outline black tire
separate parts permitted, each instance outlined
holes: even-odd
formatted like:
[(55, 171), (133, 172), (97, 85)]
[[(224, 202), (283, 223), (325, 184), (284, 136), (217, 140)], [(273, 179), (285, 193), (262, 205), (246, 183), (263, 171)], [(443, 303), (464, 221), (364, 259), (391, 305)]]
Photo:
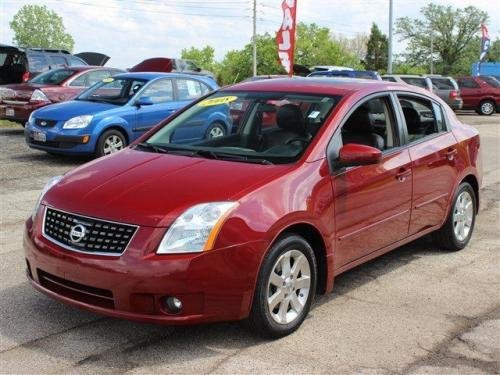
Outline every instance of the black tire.
[[(112, 129), (104, 132), (99, 138), (96, 146), (95, 155), (96, 157), (100, 157), (108, 154), (108, 150), (106, 142), (109, 140), (118, 138), (121, 142), (122, 146), (120, 149), (127, 147), (127, 142), (125, 137), (123, 133), (116, 129)], [(109, 153), (115, 152), (120, 150), (118, 149), (114, 150)]]
[[(295, 331), (302, 323), (308, 314), (315, 295), (317, 279), (317, 265), (313, 250), (307, 241), (303, 238), (297, 235), (291, 234), (286, 234), (279, 238), (266, 255), (261, 266), (258, 277), (252, 307), (248, 321), (252, 331), (266, 338), (277, 338), (285, 336)], [(307, 261), (310, 273), (310, 283), (305, 302), (304, 299), (305, 289), (295, 289), (295, 284), (285, 286), (285, 280), (283, 286), (279, 292), (284, 296), (274, 310), (281, 308), (281, 304), (286, 302), (284, 311), (288, 311), (292, 314), (296, 314), (292, 321), (288, 322), (280, 323), (275, 320), (268, 304), (269, 292), (274, 288), (273, 295), (278, 293), (278, 289), (274, 287), (270, 280), (272, 274), (276, 268), (278, 260), (286, 253), (292, 252), (299, 257), (293, 258), (290, 262), (293, 271), (293, 259), (300, 259), (302, 254)], [(294, 310), (293, 305), (290, 301), (294, 293), (296, 299), (303, 298), (303, 303), (302, 310), (298, 313)], [(295, 281), (307, 279), (307, 271), (303, 274), (301, 272), (296, 274)], [(282, 280), (284, 280), (283, 272), (282, 268), (281, 275), (277, 274)], [(287, 294), (282, 290), (286, 288), (290, 288)], [(290, 272), (290, 279), (294, 275)], [(279, 312), (273, 314), (278, 317)]]
[[(455, 193), (448, 217), (443, 227), (433, 233), (433, 238), (437, 245), (446, 250), (451, 251), (457, 251), (463, 249), (468, 243), (472, 235), (474, 227), (477, 210), (477, 198), (473, 188), (468, 182), (462, 182)], [(463, 193), (467, 194), (470, 196), (472, 204), (472, 218), (468, 234), (463, 238), (458, 238), (455, 229), (455, 213), (457, 209), (457, 202)]]
[(480, 115), (484, 115), (488, 116), (493, 114), (494, 112), (495, 114), (495, 103), (491, 100), (484, 100), (479, 103), (477, 110), (477, 111)]
[[(211, 139), (221, 137), (226, 135), (226, 129), (224, 125), (219, 122), (215, 122), (211, 124), (206, 132), (205, 137), (207, 139)], [(217, 133), (217, 135), (213, 134)]]

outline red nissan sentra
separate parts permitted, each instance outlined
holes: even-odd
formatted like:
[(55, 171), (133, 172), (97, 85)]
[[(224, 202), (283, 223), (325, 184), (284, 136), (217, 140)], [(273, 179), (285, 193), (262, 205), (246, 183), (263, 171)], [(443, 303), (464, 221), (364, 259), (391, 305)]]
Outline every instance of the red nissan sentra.
[[(438, 248), (455, 251), (464, 248), (471, 238), (478, 209), (481, 178), (480, 139), (476, 130), (459, 122), (450, 107), (428, 91), (388, 82), (337, 79), (299, 78), (249, 82), (229, 87), (202, 98), (152, 130), (127, 149), (84, 165), (48, 182), (27, 225), (24, 238), (29, 280), (35, 288), (62, 302), (101, 314), (145, 322), (181, 324), (248, 319), (256, 330), (273, 338), (289, 334), (303, 322), (317, 293), (331, 292), (335, 276), (432, 231)], [(215, 106), (228, 106), (239, 111), (237, 131), (219, 138), (190, 142), (174, 136), (186, 127), (203, 126), (198, 119)], [(275, 119), (275, 124), (263, 124), (263, 119)]]

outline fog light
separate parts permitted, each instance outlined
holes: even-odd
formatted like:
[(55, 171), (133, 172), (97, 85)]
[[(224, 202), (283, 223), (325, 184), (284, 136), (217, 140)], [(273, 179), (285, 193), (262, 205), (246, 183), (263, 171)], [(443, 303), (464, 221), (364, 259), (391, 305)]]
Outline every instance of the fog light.
[(82, 139), (82, 143), (85, 144), (89, 142), (90, 138), (90, 137), (89, 135), (85, 135)]
[(168, 297), (166, 300), (166, 304), (167, 310), (171, 313), (175, 314), (179, 313), (182, 309), (183, 305), (181, 301), (177, 298), (173, 297)]

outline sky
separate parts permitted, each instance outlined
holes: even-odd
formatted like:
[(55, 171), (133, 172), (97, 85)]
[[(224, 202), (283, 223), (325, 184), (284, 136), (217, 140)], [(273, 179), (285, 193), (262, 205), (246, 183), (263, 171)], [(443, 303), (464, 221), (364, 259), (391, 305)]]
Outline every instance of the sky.
[[(252, 35), (252, 0), (63, 0), (0, 0), (0, 43), (12, 44), (13, 34), (8, 24), (17, 11), (25, 4), (45, 5), (63, 18), (64, 25), (75, 41), (74, 53), (92, 51), (104, 53), (112, 57), (106, 65), (121, 68), (129, 68), (146, 58), (155, 57), (180, 57), (181, 50), (192, 46), (200, 48), (208, 44), (215, 48), (216, 58), (220, 60), (228, 50), (240, 49), (249, 42)], [(352, 37), (359, 33), (369, 33), (373, 21), (387, 34), (389, 27), (389, 0), (298, 0), (297, 20), (327, 27), (335, 34)], [(433, 0), (435, 4), (451, 5), (455, 7), (475, 6), (489, 13), (489, 30), (492, 41), (500, 36), (500, 0)], [(257, 0), (257, 32), (274, 34), (281, 24), (281, 0)], [(430, 2), (425, 0), (393, 0), (394, 19), (405, 16), (416, 18), (420, 16), (420, 9)], [(395, 53), (403, 52), (406, 44), (395, 35), (394, 44)]]

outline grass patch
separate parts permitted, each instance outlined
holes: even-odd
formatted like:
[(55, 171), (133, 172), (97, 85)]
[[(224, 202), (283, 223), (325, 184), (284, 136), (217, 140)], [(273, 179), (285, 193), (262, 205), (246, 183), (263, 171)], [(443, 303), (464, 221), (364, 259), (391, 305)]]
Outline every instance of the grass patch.
[(17, 127), (22, 127), (22, 125), (18, 123), (6, 120), (0, 120), (0, 127), (4, 128)]

